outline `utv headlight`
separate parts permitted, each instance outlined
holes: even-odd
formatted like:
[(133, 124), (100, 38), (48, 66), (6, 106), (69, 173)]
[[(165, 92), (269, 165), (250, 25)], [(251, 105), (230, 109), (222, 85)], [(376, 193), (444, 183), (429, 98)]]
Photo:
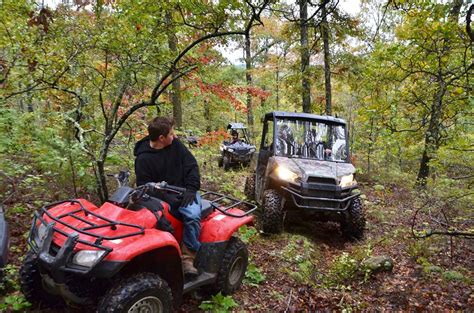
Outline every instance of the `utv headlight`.
[(234, 149), (230, 148), (227, 150), (230, 152), (234, 152)]
[(349, 174), (351, 175), (342, 176), (340, 181), (339, 186), (343, 188), (348, 187), (349, 187), (356, 184), (357, 183), (355, 179), (353, 174)]
[(106, 251), (100, 250), (84, 250), (77, 252), (74, 256), (72, 262), (75, 264), (87, 267), (93, 267), (101, 258), (105, 252)]
[(279, 166), (276, 168), (276, 172), (279, 178), (282, 180), (290, 182), (293, 182), (298, 178), (298, 174), (295, 173), (283, 166)]
[(254, 153), (256, 150), (256, 148), (251, 148), (250, 151), (250, 153)]

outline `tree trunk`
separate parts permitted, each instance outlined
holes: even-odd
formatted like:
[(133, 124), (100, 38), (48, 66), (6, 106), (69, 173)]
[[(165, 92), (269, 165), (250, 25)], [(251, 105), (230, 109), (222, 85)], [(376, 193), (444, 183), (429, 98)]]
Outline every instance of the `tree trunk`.
[(332, 107), (331, 100), (332, 102), (331, 89), (331, 82), (330, 61), (329, 38), (329, 32), (327, 18), (326, 4), (324, 2), (322, 5), (322, 16), (321, 31), (321, 35), (323, 39), (324, 51), (324, 62), (325, 84), (325, 101), (326, 99), (325, 114), (328, 115), (332, 115)]
[[(182, 126), (182, 109), (180, 87), (180, 78), (177, 79), (176, 78), (179, 74), (175, 67), (172, 75), (172, 79), (175, 79), (172, 83), (171, 100), (173, 107), (173, 116), (175, 123), (176, 127), (179, 128)], [(166, 14), (166, 21), (169, 26), (169, 30), (167, 34), (168, 38), (168, 45), (170, 50), (173, 55), (178, 55), (177, 38), (173, 29), (172, 22), (172, 17), (171, 12), (168, 11)]]
[(309, 72), (310, 58), (308, 42), (308, 22), (307, 24), (308, 13), (307, 9), (308, 1), (306, 0), (299, 0), (300, 14), (300, 34), (301, 56), (301, 63), (302, 85), (302, 106), (303, 112), (307, 113), (311, 113), (311, 89), (309, 77)]
[(206, 132), (208, 132), (212, 131), (212, 125), (210, 109), (209, 104), (209, 102), (206, 98), (204, 101), (204, 117), (206, 121)]
[(438, 76), (439, 88), (432, 102), (430, 116), (430, 121), (425, 136), (424, 148), (420, 164), (416, 185), (421, 187), (425, 187), (430, 173), (430, 167), (429, 163), (435, 156), (439, 147), (440, 141), (442, 109), (443, 98), (446, 92), (446, 85), (442, 78)]
[[(252, 67), (251, 52), (251, 48), (250, 35), (248, 32), (245, 37), (245, 52), (246, 74), (246, 83), (248, 88), (252, 86), (252, 77), (251, 73)], [(247, 118), (248, 126), (250, 130), (251, 137), (253, 138), (254, 133), (253, 128), (254, 123), (252, 105), (252, 97), (250, 92), (248, 89), (247, 94), (246, 104), (247, 108)]]

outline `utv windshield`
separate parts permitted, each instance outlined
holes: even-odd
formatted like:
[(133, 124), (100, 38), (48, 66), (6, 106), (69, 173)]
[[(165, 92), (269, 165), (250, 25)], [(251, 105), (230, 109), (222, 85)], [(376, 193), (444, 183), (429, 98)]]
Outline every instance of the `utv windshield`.
[(339, 125), (327, 124), (319, 121), (284, 119), (278, 119), (276, 126), (276, 155), (281, 156), (304, 158), (311, 159), (347, 162), (347, 147), (345, 126)]

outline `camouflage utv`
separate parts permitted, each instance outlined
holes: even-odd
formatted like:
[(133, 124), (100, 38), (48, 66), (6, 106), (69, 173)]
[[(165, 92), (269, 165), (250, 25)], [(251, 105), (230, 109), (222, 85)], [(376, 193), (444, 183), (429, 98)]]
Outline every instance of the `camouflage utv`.
[(329, 221), (335, 221), (340, 223), (342, 234), (352, 238), (362, 238), (365, 225), (365, 219), (357, 183), (354, 177), (355, 167), (350, 163), (349, 154), (348, 134), (345, 121), (338, 118), (301, 113), (273, 112), (265, 114), (264, 120), (262, 139), (255, 172), (246, 179), (245, 192), (248, 198), (257, 201), (263, 208), (261, 220), (264, 232), (277, 233), (282, 232), (284, 219), (287, 213), (297, 212), (299, 216), (304, 214), (306, 220)]

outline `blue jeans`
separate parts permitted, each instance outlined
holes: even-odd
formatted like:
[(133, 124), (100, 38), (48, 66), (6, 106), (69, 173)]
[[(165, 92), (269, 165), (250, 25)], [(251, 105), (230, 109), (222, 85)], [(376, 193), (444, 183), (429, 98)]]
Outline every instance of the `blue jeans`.
[(183, 223), (184, 228), (183, 233), (183, 242), (187, 248), (194, 252), (198, 251), (201, 245), (199, 239), (201, 228), (201, 221), (200, 223), (201, 216), (201, 212), (202, 204), (200, 194), (196, 191), (196, 201), (189, 205), (185, 207), (180, 207), (178, 210), (181, 216)]

